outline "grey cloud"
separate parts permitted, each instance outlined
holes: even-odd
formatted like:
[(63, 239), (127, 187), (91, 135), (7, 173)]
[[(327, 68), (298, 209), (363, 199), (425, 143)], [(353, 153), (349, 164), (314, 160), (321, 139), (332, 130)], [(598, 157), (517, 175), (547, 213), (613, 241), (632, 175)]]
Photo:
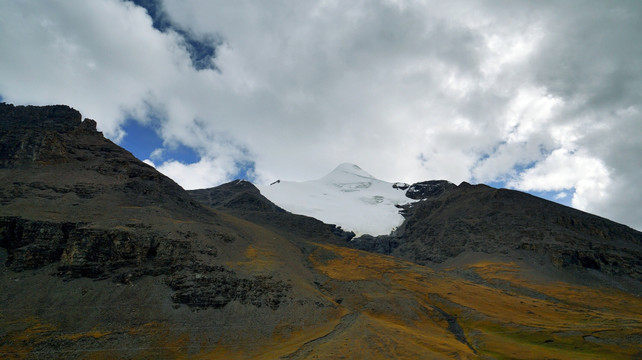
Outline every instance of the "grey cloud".
[(585, 1), (564, 3), (547, 22), (547, 26), (556, 36), (547, 38), (539, 52), (532, 60), (535, 80), (546, 87), (553, 94), (576, 102), (586, 109), (608, 108), (640, 104), (641, 95), (639, 78), (642, 71), (642, 47), (639, 43), (639, 35), (642, 31), (642, 3), (636, 1), (626, 2)]
[(642, 148), (639, 140), (642, 135), (642, 46), (638, 36), (642, 33), (642, 3), (635, 1), (605, 2), (598, 1), (562, 3), (546, 23), (555, 36), (548, 37), (532, 60), (534, 79), (552, 94), (561, 98), (567, 104), (554, 121), (559, 124), (568, 123), (577, 125), (577, 146), (603, 162), (611, 174), (611, 184), (607, 190), (609, 196), (582, 199), (586, 210), (610, 217), (641, 229), (642, 209), (638, 206), (626, 205), (642, 202), (642, 196), (639, 191), (632, 191), (642, 174), (639, 164)]

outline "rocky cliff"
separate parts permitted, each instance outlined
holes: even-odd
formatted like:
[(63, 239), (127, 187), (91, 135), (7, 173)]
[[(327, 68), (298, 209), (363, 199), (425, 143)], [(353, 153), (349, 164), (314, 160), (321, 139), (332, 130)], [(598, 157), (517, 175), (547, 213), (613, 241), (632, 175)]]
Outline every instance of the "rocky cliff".
[[(50, 265), (55, 266), (54, 274), (63, 278), (111, 279), (116, 282), (129, 283), (143, 276), (166, 276), (165, 282), (176, 292), (173, 297), (175, 301), (202, 307), (217, 306), (238, 298), (253, 304), (269, 303), (276, 307), (287, 288), (276, 281), (271, 282), (252, 278), (241, 278), (223, 266), (214, 266), (221, 246), (227, 247), (240, 237), (232, 230), (221, 226), (216, 214), (204, 208), (174, 182), (102, 136), (96, 129), (96, 122), (89, 119), (83, 120), (79, 112), (67, 106), (16, 106), (0, 103), (0, 245), (7, 250), (6, 266), (13, 271), (34, 270)], [(201, 299), (207, 294), (216, 293), (221, 286), (228, 289), (215, 303)], [(203, 275), (196, 283), (186, 275), (196, 271)], [(248, 284), (265, 290), (248, 295)], [(268, 289), (277, 289), (277, 296)]]

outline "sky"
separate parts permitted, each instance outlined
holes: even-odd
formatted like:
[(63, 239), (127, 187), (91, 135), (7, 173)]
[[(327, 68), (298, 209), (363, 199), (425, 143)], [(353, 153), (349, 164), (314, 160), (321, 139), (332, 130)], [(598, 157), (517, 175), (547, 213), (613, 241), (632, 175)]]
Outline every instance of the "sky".
[(642, 1), (520, 1), (516, 0), (468, 1), (356, 1), (73, 0), (0, 0), (0, 98), (11, 104), (68, 104), (98, 123), (99, 131), (188, 189), (210, 187), (241, 177), (262, 185), (278, 179), (299, 181), (320, 178), (342, 162), (355, 163), (376, 177), (389, 182), (445, 179), (457, 184), (464, 181), (526, 191), (642, 230), (642, 87)]

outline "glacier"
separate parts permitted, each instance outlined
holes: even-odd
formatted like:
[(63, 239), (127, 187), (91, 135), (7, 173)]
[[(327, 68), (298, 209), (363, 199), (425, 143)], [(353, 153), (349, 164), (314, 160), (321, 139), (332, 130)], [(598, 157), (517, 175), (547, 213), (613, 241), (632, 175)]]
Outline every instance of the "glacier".
[(399, 186), (392, 186), (399, 183), (391, 183), (377, 179), (356, 165), (349, 163), (342, 163), (321, 179), (299, 182), (279, 180), (269, 185), (262, 185), (258, 186), (261, 193), (271, 201), (284, 209), (293, 213), (314, 217), (326, 223), (334, 224), (347, 231), (353, 231), (357, 236), (368, 234), (373, 236), (386, 235), (397, 228), (405, 220), (399, 213), (398, 205), (403, 205), (415, 201), (405, 196), (406, 191)]

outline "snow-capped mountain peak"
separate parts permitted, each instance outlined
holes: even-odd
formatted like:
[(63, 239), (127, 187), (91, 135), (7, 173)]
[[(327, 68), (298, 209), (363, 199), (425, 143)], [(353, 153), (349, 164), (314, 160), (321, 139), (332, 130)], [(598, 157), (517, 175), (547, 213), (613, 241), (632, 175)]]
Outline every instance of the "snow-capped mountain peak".
[(413, 201), (405, 196), (405, 191), (387, 182), (377, 179), (356, 165), (344, 162), (328, 174), (320, 179), (302, 182), (278, 181), (266, 186), (259, 186), (261, 193), (277, 205), (291, 212), (314, 217), (327, 223), (339, 225), (345, 230), (353, 231), (358, 235), (366, 234), (375, 235), (381, 235), (388, 234), (403, 222), (403, 218), (399, 213), (397, 206)]
[(355, 164), (347, 163), (343, 163), (338, 166), (331, 172), (327, 175), (323, 177), (323, 179), (332, 180), (338, 180), (349, 179), (351, 180), (357, 177), (368, 179), (375, 179), (372, 175), (368, 173)]

